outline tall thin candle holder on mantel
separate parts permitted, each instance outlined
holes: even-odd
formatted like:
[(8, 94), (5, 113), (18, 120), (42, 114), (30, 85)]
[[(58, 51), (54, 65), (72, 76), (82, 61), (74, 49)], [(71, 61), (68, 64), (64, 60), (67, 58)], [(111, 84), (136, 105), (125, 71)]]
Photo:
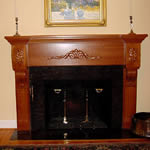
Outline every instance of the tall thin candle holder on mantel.
[(16, 27), (16, 34), (13, 36), (20, 36), (18, 30), (18, 17), (15, 17)]
[(133, 16), (130, 16), (130, 33), (134, 33), (133, 30)]

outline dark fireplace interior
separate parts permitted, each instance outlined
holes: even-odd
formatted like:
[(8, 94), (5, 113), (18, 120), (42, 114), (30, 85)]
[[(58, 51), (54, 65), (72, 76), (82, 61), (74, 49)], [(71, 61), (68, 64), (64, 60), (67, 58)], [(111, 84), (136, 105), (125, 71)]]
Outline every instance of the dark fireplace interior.
[(44, 131), (49, 134), (49, 138), (56, 139), (63, 139), (69, 138), (73, 139), (88, 138), (96, 138), (100, 132), (112, 129), (121, 129), (122, 125), (122, 111), (123, 89), (123, 66), (60, 66), (56, 67), (29, 67), (30, 81), (30, 89), (31, 111), (31, 122), (32, 132), (41, 133)]

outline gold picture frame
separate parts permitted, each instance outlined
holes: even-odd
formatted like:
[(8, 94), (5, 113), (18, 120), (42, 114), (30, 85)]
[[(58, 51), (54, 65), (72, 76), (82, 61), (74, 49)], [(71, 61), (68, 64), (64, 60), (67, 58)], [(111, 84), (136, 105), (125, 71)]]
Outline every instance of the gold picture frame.
[(44, 1), (45, 21), (45, 25), (46, 27), (67, 26), (106, 26), (106, 0), (46, 0)]

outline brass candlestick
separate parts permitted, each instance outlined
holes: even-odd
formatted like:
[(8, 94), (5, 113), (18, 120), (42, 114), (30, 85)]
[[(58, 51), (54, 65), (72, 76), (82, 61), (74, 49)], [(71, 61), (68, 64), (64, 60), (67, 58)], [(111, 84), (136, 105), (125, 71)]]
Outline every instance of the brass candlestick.
[(130, 30), (131, 28), (130, 33), (134, 33), (133, 30), (133, 16), (128, 17), (130, 18)]
[(18, 17), (15, 17), (16, 27), (16, 34), (13, 36), (20, 36), (18, 30)]
[(67, 106), (66, 93), (66, 88), (64, 91), (64, 102), (63, 100), (64, 104), (64, 117), (63, 122), (64, 124), (68, 124), (67, 117)]

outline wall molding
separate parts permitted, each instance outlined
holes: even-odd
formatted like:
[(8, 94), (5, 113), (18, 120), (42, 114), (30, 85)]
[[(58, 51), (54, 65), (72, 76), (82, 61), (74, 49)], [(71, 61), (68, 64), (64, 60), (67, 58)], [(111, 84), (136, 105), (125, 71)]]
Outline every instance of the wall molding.
[(17, 121), (15, 120), (0, 120), (0, 128), (17, 128)]

